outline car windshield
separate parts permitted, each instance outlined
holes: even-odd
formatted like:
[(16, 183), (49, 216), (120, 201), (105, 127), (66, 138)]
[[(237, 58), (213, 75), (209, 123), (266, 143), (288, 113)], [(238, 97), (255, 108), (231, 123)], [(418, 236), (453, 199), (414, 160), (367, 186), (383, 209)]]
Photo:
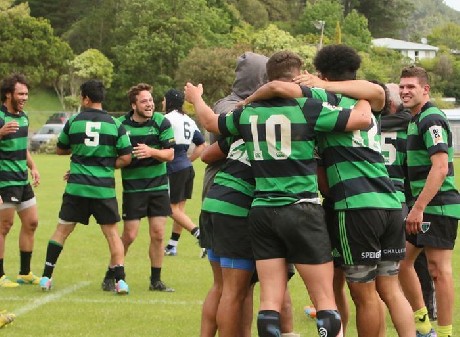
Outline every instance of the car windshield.
[(59, 125), (45, 125), (36, 133), (39, 134), (53, 134), (58, 135), (61, 131), (63, 127)]

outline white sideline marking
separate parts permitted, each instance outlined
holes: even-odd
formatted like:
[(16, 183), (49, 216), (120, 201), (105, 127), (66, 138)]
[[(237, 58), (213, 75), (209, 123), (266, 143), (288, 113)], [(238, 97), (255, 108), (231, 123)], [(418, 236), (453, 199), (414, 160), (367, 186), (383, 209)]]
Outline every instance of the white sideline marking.
[(38, 298), (31, 303), (24, 306), (16, 310), (15, 311), (16, 316), (22, 315), (37, 308), (46, 304), (47, 303), (59, 300), (62, 297), (90, 284), (87, 280), (73, 285), (62, 290), (49, 294), (42, 298)]
[[(202, 305), (204, 301), (180, 301), (156, 299), (146, 300), (133, 300), (129, 297), (122, 297), (128, 299), (127, 303), (132, 304), (146, 305), (157, 304), (180, 305)], [(103, 304), (120, 303), (120, 297), (114, 294), (113, 298), (102, 299), (80, 298), (64, 298), (66, 299), (54, 298), (53, 301), (65, 300), (66, 303), (99, 303)], [(8, 301), (24, 301), (24, 297), (14, 296), (8, 297), (2, 297), (3, 300)], [(17, 311), (19, 312), (22, 308)], [(50, 301), (44, 302), (46, 303)]]

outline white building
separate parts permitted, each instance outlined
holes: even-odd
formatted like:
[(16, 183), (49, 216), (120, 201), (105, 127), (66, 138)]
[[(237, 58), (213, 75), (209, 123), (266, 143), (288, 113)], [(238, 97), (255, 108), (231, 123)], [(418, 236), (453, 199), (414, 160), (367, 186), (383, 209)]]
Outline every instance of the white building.
[(394, 50), (400, 51), (404, 56), (408, 57), (414, 61), (426, 58), (430, 59), (435, 57), (437, 52), (439, 48), (429, 45), (425, 43), (417, 43), (400, 40), (389, 38), (378, 38), (372, 40), (372, 45), (379, 47), (385, 47)]

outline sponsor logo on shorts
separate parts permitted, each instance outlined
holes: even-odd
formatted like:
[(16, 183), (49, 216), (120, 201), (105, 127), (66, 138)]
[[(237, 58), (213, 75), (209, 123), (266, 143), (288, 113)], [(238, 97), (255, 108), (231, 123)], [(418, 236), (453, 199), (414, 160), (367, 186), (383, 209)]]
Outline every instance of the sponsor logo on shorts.
[(380, 250), (376, 252), (362, 252), (361, 254), (361, 258), (366, 259), (379, 259), (381, 256), (381, 252)]
[(407, 251), (406, 250), (405, 248), (402, 248), (398, 249), (387, 249), (383, 250), (384, 254), (403, 254)]

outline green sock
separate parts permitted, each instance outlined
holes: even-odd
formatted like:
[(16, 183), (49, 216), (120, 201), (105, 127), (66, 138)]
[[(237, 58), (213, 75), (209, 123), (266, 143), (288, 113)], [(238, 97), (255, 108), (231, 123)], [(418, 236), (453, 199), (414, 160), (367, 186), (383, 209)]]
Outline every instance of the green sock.
[(427, 309), (426, 306), (425, 306), (420, 309), (414, 312), (415, 322), (416, 326), (416, 330), (422, 334), (426, 334), (429, 333), (432, 328), (431, 322), (430, 322)]
[(437, 332), (437, 336), (440, 337), (452, 337), (453, 335), (453, 330), (452, 325), (443, 326), (439, 326), (438, 324)]

